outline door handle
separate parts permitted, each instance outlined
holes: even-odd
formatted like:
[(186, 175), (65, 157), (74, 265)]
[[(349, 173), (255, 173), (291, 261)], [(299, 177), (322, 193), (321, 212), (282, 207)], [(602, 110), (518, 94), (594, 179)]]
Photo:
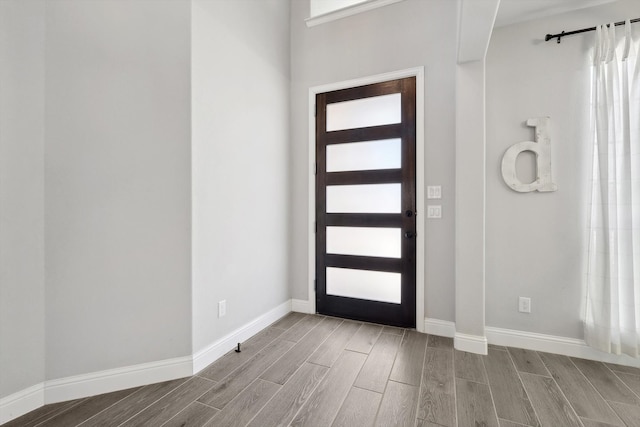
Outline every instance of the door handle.
[(405, 233), (405, 237), (407, 238), (411, 238), (415, 237), (416, 234), (410, 231), (408, 231)]

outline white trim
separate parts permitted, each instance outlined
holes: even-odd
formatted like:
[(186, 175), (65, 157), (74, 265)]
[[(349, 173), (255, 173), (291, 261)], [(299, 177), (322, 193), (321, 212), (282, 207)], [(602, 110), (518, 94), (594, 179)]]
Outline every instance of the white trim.
[(312, 305), (308, 300), (304, 300), (292, 299), (291, 304), (291, 311), (302, 313), (311, 314), (315, 314), (315, 312), (310, 309), (311, 305)]
[(169, 380), (191, 376), (193, 372), (192, 367), (192, 360), (190, 356), (181, 357), (95, 372), (87, 374), (77, 375), (44, 382), (44, 403), (49, 404), (96, 395)]
[(421, 220), (416, 221), (417, 244), (416, 251), (416, 329), (420, 332), (424, 332), (425, 324), (419, 320), (424, 318), (425, 255), (425, 219), (426, 221), (424, 198), (425, 189), (424, 128), (424, 66), (413, 68), (313, 87), (309, 88), (309, 103), (308, 107), (309, 119), (308, 125), (309, 155), (308, 190), (309, 194), (308, 205), (308, 272), (308, 297), (309, 313), (316, 313), (314, 284), (315, 276), (315, 173), (315, 94), (410, 77), (416, 77), (416, 209)]
[(44, 386), (43, 382), (27, 388), (0, 399), (0, 425), (1, 425), (21, 416), (44, 405)]
[(482, 336), (470, 335), (456, 332), (454, 339), (454, 348), (458, 350), (473, 353), (485, 355), (489, 354), (488, 353), (488, 342), (486, 337)]
[(292, 307), (292, 301), (288, 300), (278, 306), (241, 327), (231, 332), (193, 355), (193, 370), (192, 374), (196, 374), (202, 370), (235, 347), (238, 342), (243, 342), (281, 318), (290, 312)]
[(441, 336), (446, 337), (453, 338), (456, 332), (455, 327), (455, 323), (450, 321), (446, 321), (437, 319), (425, 318), (424, 321), (424, 332), (431, 335)]
[(305, 20), (307, 27), (311, 27), (336, 20), (385, 6), (400, 2), (401, 0), (368, 0), (368, 1), (323, 14), (308, 18)]
[(587, 345), (584, 340), (529, 332), (492, 327), (486, 327), (485, 331), (489, 343), (497, 345), (540, 351), (604, 362), (619, 364), (629, 366), (640, 367), (640, 360), (631, 357), (626, 355), (616, 355), (602, 352)]
[(21, 416), (46, 404), (54, 403), (91, 396), (194, 375), (226, 353), (235, 346), (237, 342), (242, 342), (264, 329), (291, 311), (292, 301), (288, 300), (278, 306), (225, 336), (204, 349), (190, 356), (169, 359), (73, 376), (44, 382), (19, 391), (0, 400), (0, 425)]

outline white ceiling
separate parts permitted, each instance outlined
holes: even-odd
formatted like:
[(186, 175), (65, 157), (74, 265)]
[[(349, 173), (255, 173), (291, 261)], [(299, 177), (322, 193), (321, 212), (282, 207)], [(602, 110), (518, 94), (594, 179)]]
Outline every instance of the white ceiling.
[(501, 0), (496, 19), (495, 27), (499, 27), (530, 20), (562, 13), (612, 2), (618, 0)]

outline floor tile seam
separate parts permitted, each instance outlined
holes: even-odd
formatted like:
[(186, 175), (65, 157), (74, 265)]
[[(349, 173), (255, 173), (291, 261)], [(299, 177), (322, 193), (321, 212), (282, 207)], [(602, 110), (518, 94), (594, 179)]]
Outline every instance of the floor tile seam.
[[(327, 319), (330, 317), (326, 316), (322, 316), (322, 317), (319, 322), (314, 325), (313, 326), (310, 330), (303, 334), (298, 340), (299, 341), (287, 340), (289, 341), (297, 343), (301, 342), (304, 338), (317, 328), (318, 328), (319, 325)], [(314, 315), (317, 316), (319, 315)]]
[[(638, 377), (639, 382), (640, 380), (640, 376), (634, 374), (616, 371), (615, 371), (611, 369), (605, 364), (603, 364), (611, 373), (629, 389), (630, 389), (633, 394), (640, 400), (640, 394), (636, 392), (628, 386), (626, 382), (617, 374), (631, 375), (635, 377)], [(618, 402), (621, 403), (623, 402)]]
[(56, 417), (66, 413), (72, 409), (85, 402), (90, 398), (83, 398), (85, 399), (80, 399), (79, 401), (63, 410), (59, 412), (40, 421), (36, 420), (36, 424), (33, 425), (33, 427), (37, 427), (42, 425), (44, 423), (51, 420)]
[[(293, 345), (293, 346), (283, 353), (270, 364), (261, 372), (257, 375), (255, 379), (260, 379), (264, 381), (268, 381), (266, 379), (262, 378), (262, 375), (270, 369), (271, 369), (271, 367), (277, 363), (292, 350), (293, 350), (298, 343), (294, 343), (293, 341), (282, 340), (282, 341), (286, 341), (294, 344)], [(291, 378), (293, 375), (292, 373), (282, 384), (276, 383), (274, 383), (280, 386), (284, 386)], [(304, 366), (304, 364), (311, 355), (309, 355), (295, 371), (294, 373), (298, 371), (303, 364)], [(238, 394), (242, 393), (248, 386), (247, 386), (239, 393)], [(272, 382), (274, 381), (270, 381), (268, 382)]]
[[(538, 355), (550, 374), (551, 374), (551, 377), (544, 376), (528, 373), (524, 373), (524, 374), (536, 376), (543, 378), (547, 378), (551, 380), (564, 399), (564, 400), (568, 405), (579, 420), (581, 417), (576, 410), (572, 403), (568, 398), (564, 391), (553, 375), (549, 366), (546, 365), (543, 358), (538, 354)], [(526, 391), (526, 386), (525, 389)], [(534, 410), (535, 412), (535, 407)], [(581, 421), (580, 422), (582, 425)]]
[(196, 403), (200, 403), (196, 401), (194, 401), (187, 404), (187, 405), (175, 414), (160, 425), (160, 427), (162, 427), (164, 426), (179, 415), (180, 414), (186, 410), (191, 404)]
[[(587, 381), (595, 391), (602, 399), (616, 417), (619, 422), (619, 426), (625, 426), (626, 424), (620, 417), (617, 412), (611, 405), (609, 400), (605, 398), (603, 394), (598, 389), (590, 380), (587, 376), (577, 365), (572, 358), (567, 356), (571, 363), (577, 370)], [(624, 386), (631, 391), (627, 386), (623, 381)], [(622, 402), (616, 402), (619, 403), (624, 403)], [(633, 392), (631, 393), (636, 395)], [(602, 362), (597, 362), (600, 363)], [(575, 407), (574, 410), (575, 412)]]
[[(325, 373), (322, 378), (317, 383), (313, 389), (309, 394), (307, 401), (302, 405), (298, 409), (291, 419), (291, 421), (286, 425), (289, 426), (293, 420), (295, 420), (298, 415), (302, 409), (308, 402), (313, 396), (323, 381), (325, 381), (329, 374), (329, 371), (334, 367), (330, 367)], [(363, 367), (366, 361), (366, 357), (362, 365), (358, 371), (358, 374), (354, 376), (354, 379), (350, 386), (349, 390), (344, 397), (334, 416), (329, 425), (332, 425), (335, 421), (336, 418), (348, 396), (351, 389), (355, 387), (355, 382)], [(353, 353), (361, 354), (363, 353), (354, 352)], [(324, 366), (315, 364), (313, 365), (320, 366)], [(314, 364), (311, 362), (305, 362), (308, 363)], [(342, 350), (345, 351), (350, 351), (348, 350)]]
[(420, 373), (420, 380), (418, 386), (418, 397), (415, 402), (416, 408), (415, 407), (416, 420), (414, 420), (414, 424), (417, 424), (417, 421), (420, 408), (421, 398), (421, 394), (423, 387), (426, 387), (424, 383), (425, 370), (426, 366), (426, 362), (427, 350), (429, 349), (428, 342), (429, 335), (426, 333), (427, 337), (423, 354), (423, 358), (422, 365)]
[[(183, 382), (179, 385), (155, 400), (151, 403), (122, 422), (116, 427), (121, 427), (134, 418), (149, 408), (157, 403), (161, 400), (177, 390), (181, 387), (185, 386), (191, 379), (196, 376), (191, 376), (190, 378)], [(212, 384), (211, 387), (192, 401), (196, 401), (212, 388), (216, 384)], [(213, 380), (208, 380), (211, 381)]]
[[(333, 366), (324, 365), (320, 363), (314, 362), (309, 360), (322, 345), (329, 340), (334, 333), (336, 333), (340, 326), (345, 322), (343, 321), (332, 331), (322, 343), (315, 348), (315, 349), (305, 360), (306, 363), (311, 363), (318, 366), (322, 366), (326, 367), (330, 369)], [(355, 334), (359, 330), (356, 330), (349, 338), (349, 339), (340, 349), (340, 354), (345, 351), (348, 351), (354, 353), (367, 355), (367, 353), (364, 353), (346, 349), (346, 346), (350, 340)], [(362, 324), (364, 323), (360, 322), (362, 326)], [(335, 361), (331, 364), (335, 363)]]
[(49, 413), (45, 413), (34, 419), (30, 421), (32, 423), (32, 427), (36, 427), (38, 425), (51, 419), (56, 416), (68, 411), (72, 407), (73, 407), (82, 402), (78, 402), (71, 404), (69, 402), (65, 405), (63, 405), (59, 408)]
[[(377, 333), (369, 351), (370, 352), (364, 352), (356, 350), (351, 349), (347, 349), (345, 345), (344, 350), (351, 351), (362, 354), (370, 354), (371, 350), (375, 345), (382, 334), (382, 330), (383, 328), (381, 327), (379, 332)], [(362, 323), (361, 327), (357, 330), (354, 336), (361, 330), (364, 325), (369, 324), (366, 322), (362, 322)], [(376, 324), (371, 324), (374, 325)], [(379, 326), (381, 325), (376, 325)], [(349, 344), (348, 342), (347, 345)]]
[[(538, 412), (532, 402), (530, 394), (527, 390), (521, 377), (521, 373), (518, 369), (514, 359), (510, 352), (508, 350), (506, 351), (508, 359), (510, 360), (521, 386), (526, 396), (530, 406), (533, 412), (535, 417), (535, 421), (537, 421), (539, 427), (542, 425)], [(518, 424), (522, 424), (516, 421), (504, 418), (502, 418), (508, 421), (517, 423)], [(488, 377), (488, 382), (491, 382)], [(570, 405), (569, 401), (565, 399)], [(534, 373), (530, 375), (535, 375)], [(538, 376), (545, 377), (540, 375)], [(498, 419), (501, 419), (499, 416)], [(497, 414), (497, 407), (496, 412)]]
[[(282, 339), (276, 337), (275, 339), (268, 343), (243, 363), (234, 369), (217, 382), (218, 383), (223, 383), (232, 375), (249, 364), (249, 363), (254, 361), (254, 359), (270, 345), (274, 344), (276, 341), (287, 342), (293, 344), (290, 349), (286, 351), (283, 355), (289, 352), (298, 342)], [(201, 378), (208, 379), (208, 378), (203, 377), (199, 375), (195, 375)], [(263, 375), (264, 371), (259, 374), (259, 375)], [(210, 381), (216, 381), (210, 379)]]
[(141, 392), (144, 387), (145, 386), (140, 386), (137, 390), (125, 396), (124, 397), (105, 408), (96, 413), (89, 418), (86, 419), (77, 425), (77, 426), (81, 426), (81, 425), (86, 423), (104, 412), (110, 409), (119, 403), (120, 403), (126, 399), (140, 392)]
[[(258, 354), (281, 337), (288, 329), (276, 328), (285, 331), (282, 333), (275, 337), (270, 341), (264, 344), (263, 346), (256, 350), (255, 354), (248, 359), (243, 363), (234, 369), (226, 375), (220, 380), (215, 380), (207, 378), (198, 374), (205, 372), (208, 368), (214, 364), (223, 357), (227, 356), (228, 354), (232, 354), (236, 350), (232, 349), (226, 353), (218, 359), (214, 361), (201, 370), (197, 374), (193, 375), (198, 377), (208, 379), (212, 381), (222, 382), (230, 375), (245, 365), (251, 360)], [(281, 340), (281, 341), (285, 341), (294, 342), (289, 340)], [(248, 339), (250, 339), (256, 336), (256, 334)], [(269, 325), (267, 328), (263, 329), (263, 331), (270, 327)], [(305, 317), (303, 317), (298, 321), (300, 321)]]
[(287, 328), (281, 328), (272, 326), (275, 324), (291, 313), (295, 313), (292, 311), (290, 311), (290, 312), (286, 314), (279, 319), (270, 324), (268, 327), (272, 327), (286, 331), (290, 329), (299, 323), (309, 315), (302, 315), (297, 321)]
[[(268, 383), (277, 385), (279, 388), (262, 406), (255, 410), (255, 412), (251, 418), (243, 425), (247, 427), (259, 413), (267, 406), (270, 401), (274, 399), (277, 394), (281, 391), (284, 386), (267, 380), (264, 380), (258, 377), (226, 404), (225, 407), (227, 406), (235, 400), (249, 387), (253, 384), (259, 381), (267, 382)], [(222, 410), (211, 406), (207, 405), (208, 406), (219, 410), (216, 414), (207, 421), (207, 424), (217, 417), (218, 417)]]
[[(318, 366), (322, 366), (330, 369), (333, 367), (330, 367), (309, 361), (309, 359), (321, 345), (325, 343), (329, 338), (338, 328), (343, 322), (340, 322), (333, 331), (330, 332), (324, 340), (317, 345), (309, 355), (305, 358), (297, 369), (285, 380), (283, 384), (275, 383), (282, 386), (288, 382), (291, 377), (305, 364), (303, 363), (309, 363)], [(294, 345), (260, 374), (257, 378), (261, 378), (263, 374), (283, 357), (295, 348), (296, 345), (301, 342), (306, 335), (298, 342), (288, 341), (294, 343)], [(319, 322), (317, 326), (323, 322)], [(330, 317), (325, 316), (325, 319)], [(286, 341), (285, 339), (281, 341)], [(347, 351), (343, 349), (342, 351)]]
[(538, 353), (539, 352), (531, 350), (538, 358), (542, 364), (542, 365), (549, 374), (550, 375), (544, 375), (536, 373), (524, 371), (525, 370), (520, 370), (515, 362), (515, 359), (509, 349), (514, 347), (506, 347), (509, 355), (513, 361), (517, 371), (520, 372), (551, 378), (549, 377), (552, 377), (551, 373), (548, 368), (544, 363), (541, 357)]
[(493, 411), (495, 415), (497, 423), (499, 424), (499, 419), (497, 412), (497, 408), (496, 406), (492, 388), (490, 382), (488, 371), (486, 368), (485, 359), (485, 357), (481, 357), (482, 366), (484, 370), (486, 381), (487, 379), (487, 384), (486, 384), (490, 394), (491, 400), (493, 407)]
[(454, 415), (455, 421), (454, 426), (458, 426), (459, 422), (458, 413), (458, 396), (456, 376), (455, 357), (455, 350), (452, 354), (453, 361), (452, 365), (453, 371), (453, 379), (454, 401)]
[(498, 422), (500, 425), (500, 420), (503, 420), (508, 422), (511, 423), (515, 424), (519, 426), (526, 427), (532, 427), (515, 421), (514, 421), (503, 418), (498, 418)]

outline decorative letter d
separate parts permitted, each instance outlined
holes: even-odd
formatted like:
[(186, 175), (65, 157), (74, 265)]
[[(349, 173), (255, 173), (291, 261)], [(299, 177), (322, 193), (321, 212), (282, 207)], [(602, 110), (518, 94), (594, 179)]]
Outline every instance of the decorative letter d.
[[(527, 120), (527, 126), (535, 127), (535, 142), (527, 141), (517, 143), (510, 147), (505, 153), (502, 160), (502, 175), (505, 182), (509, 187), (518, 192), (529, 192), (533, 191), (548, 192), (557, 191), (557, 185), (552, 182), (551, 171), (551, 150), (549, 132), (548, 132), (550, 117), (543, 117), (541, 118), (532, 118)], [(536, 153), (536, 164), (537, 172), (535, 181), (526, 184), (521, 182), (518, 178), (515, 168), (518, 155), (524, 151), (530, 151)]]

